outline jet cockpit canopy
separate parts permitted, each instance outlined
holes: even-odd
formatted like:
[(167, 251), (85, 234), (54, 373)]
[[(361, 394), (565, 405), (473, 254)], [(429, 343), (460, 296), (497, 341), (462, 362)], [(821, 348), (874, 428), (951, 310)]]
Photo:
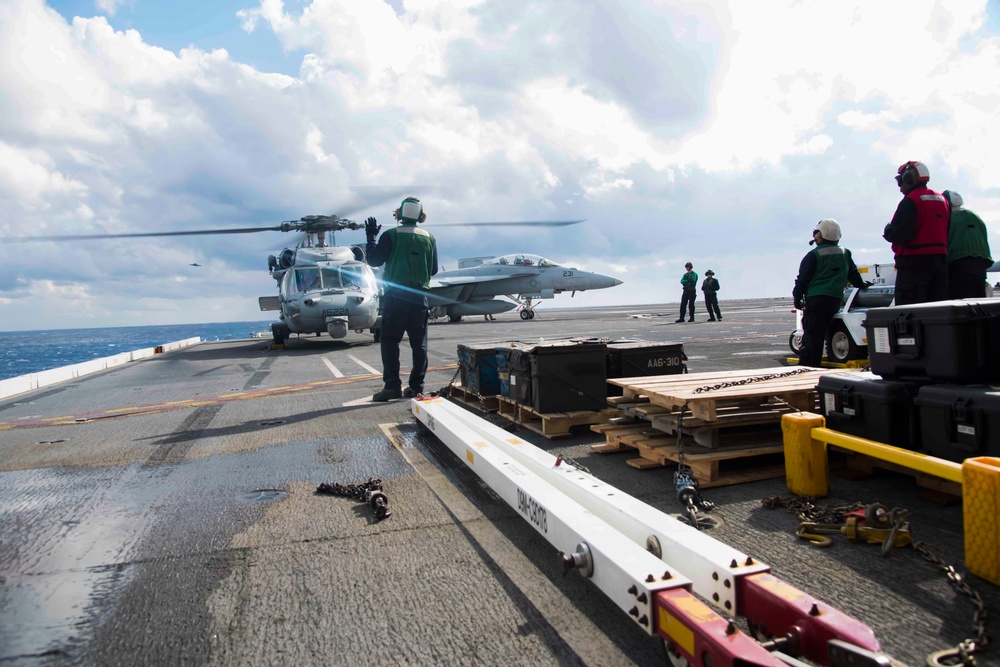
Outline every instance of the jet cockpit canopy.
[(484, 263), (488, 265), (499, 265), (528, 266), (545, 268), (562, 266), (560, 264), (535, 254), (510, 254), (497, 257)]

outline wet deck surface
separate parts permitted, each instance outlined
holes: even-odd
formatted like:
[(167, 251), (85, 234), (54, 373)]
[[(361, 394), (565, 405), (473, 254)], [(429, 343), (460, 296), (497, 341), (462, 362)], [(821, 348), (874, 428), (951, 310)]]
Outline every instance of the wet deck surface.
[[(563, 575), (558, 554), (442, 446), (415, 426), (406, 400), (377, 405), (363, 400), (381, 387), (379, 347), (366, 336), (351, 335), (345, 344), (325, 337), (293, 340), (280, 352), (259, 339), (207, 343), (0, 401), (0, 663), (16, 665), (121, 664), (664, 664), (661, 648), (580, 575)], [(785, 510), (764, 510), (760, 499), (788, 494), (782, 479), (705, 489), (720, 525), (711, 534), (769, 564), (776, 575), (871, 625), (886, 652), (902, 664), (922, 665), (926, 655), (972, 635), (973, 604), (910, 548), (881, 557), (878, 548), (839, 541), (830, 549), (815, 550), (794, 536), (797, 520)], [(673, 324), (674, 314), (633, 320), (628, 314), (666, 312), (662, 307), (545, 312), (529, 323), (512, 316), (431, 326), (429, 390), (445, 386), (454, 375), (457, 343), (580, 336), (627, 337), (684, 343), (690, 372), (757, 368), (783, 365), (794, 318), (786, 301), (723, 303), (724, 322)], [(922, 501), (912, 477), (885, 473), (865, 480), (832, 479), (831, 506), (859, 501), (911, 509), (914, 535), (963, 572), (961, 506)], [(635, 453), (591, 454), (590, 447), (604, 438), (583, 428), (572, 438), (550, 441), (521, 428), (517, 435), (550, 451), (571, 456), (597, 476), (666, 512), (678, 512), (670, 467), (639, 471), (625, 464)], [(319, 483), (358, 483), (371, 477), (383, 478), (394, 515), (380, 523), (364, 503), (313, 493)], [(1000, 605), (998, 588), (973, 577), (970, 581), (995, 611)], [(1000, 664), (993, 650), (979, 664)]]

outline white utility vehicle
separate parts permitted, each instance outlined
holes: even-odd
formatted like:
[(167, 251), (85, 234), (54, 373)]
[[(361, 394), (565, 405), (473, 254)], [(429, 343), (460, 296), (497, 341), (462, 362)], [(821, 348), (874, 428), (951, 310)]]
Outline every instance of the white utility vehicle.
[[(826, 338), (826, 357), (829, 362), (842, 364), (852, 360), (868, 358), (867, 335), (864, 325), (867, 311), (871, 308), (884, 307), (894, 305), (894, 287), (896, 270), (893, 263), (863, 265), (858, 268), (863, 280), (873, 283), (866, 291), (849, 285), (844, 292), (842, 306), (827, 329)], [(796, 330), (790, 335), (789, 344), (790, 348), (796, 355), (800, 354), (803, 330), (802, 325), (802, 312), (796, 309)], [(994, 294), (994, 289), (987, 279), (986, 296), (991, 298)]]

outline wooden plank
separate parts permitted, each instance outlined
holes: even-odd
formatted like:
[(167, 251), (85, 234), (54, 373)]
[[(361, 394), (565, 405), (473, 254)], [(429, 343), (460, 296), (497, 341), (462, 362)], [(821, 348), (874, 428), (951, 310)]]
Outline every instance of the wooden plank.
[(529, 406), (518, 403), (507, 397), (499, 396), (499, 414), (507, 418), (521, 426), (540, 434), (549, 439), (570, 437), (572, 428), (579, 426), (590, 426), (601, 423), (607, 423), (612, 419), (620, 416), (621, 411), (614, 408), (606, 408), (599, 411), (577, 411), (553, 413), (539, 413)]
[(469, 390), (462, 385), (457, 383), (449, 386), (449, 396), (453, 399), (465, 405), (486, 413), (494, 412), (498, 410), (499, 396), (495, 395), (481, 396)]

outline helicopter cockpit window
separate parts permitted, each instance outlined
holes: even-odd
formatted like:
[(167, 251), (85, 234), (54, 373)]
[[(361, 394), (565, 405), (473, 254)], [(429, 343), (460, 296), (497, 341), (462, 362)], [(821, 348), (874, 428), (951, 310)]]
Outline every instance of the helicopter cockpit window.
[(363, 282), (361, 274), (358, 270), (350, 269), (345, 268), (337, 271), (340, 286), (346, 289), (361, 289)]
[(319, 268), (305, 268), (295, 270), (295, 291), (301, 292), (317, 290), (322, 288), (320, 273)]

